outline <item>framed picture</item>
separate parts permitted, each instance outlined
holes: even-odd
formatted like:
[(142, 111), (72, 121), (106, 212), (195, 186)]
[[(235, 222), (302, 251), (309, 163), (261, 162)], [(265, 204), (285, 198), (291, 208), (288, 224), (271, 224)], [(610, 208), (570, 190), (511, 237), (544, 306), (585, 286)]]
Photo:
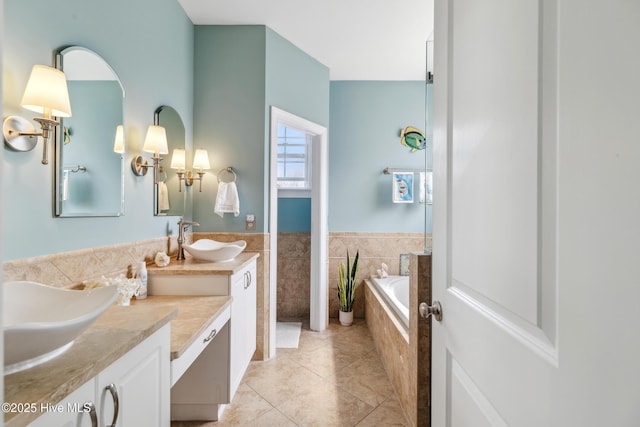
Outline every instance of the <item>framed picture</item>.
[(411, 172), (393, 172), (393, 203), (413, 203), (413, 182), (414, 174)]
[(433, 204), (433, 199), (432, 195), (433, 189), (432, 176), (433, 176), (432, 172), (420, 172), (420, 187), (419, 202), (422, 204)]

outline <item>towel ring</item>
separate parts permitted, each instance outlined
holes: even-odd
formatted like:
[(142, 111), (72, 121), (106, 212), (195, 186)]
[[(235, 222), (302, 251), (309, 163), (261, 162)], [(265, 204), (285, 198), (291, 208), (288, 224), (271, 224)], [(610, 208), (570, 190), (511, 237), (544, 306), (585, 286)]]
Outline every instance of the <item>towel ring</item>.
[[(231, 166), (220, 170), (217, 175), (217, 181), (220, 182), (235, 182), (237, 178), (237, 174), (236, 173)], [(225, 172), (233, 175), (233, 180), (231, 181), (222, 181), (220, 177), (221, 177), (221, 174), (225, 173)]]
[(87, 168), (84, 166), (77, 164), (79, 165), (71, 166), (66, 166), (64, 167), (64, 171), (67, 171), (73, 173), (83, 173), (87, 171)]

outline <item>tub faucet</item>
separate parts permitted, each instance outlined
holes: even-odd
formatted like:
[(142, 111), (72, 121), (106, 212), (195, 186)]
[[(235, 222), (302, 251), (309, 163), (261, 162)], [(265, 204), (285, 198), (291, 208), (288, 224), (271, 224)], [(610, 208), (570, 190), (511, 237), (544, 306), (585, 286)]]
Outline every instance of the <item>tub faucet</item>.
[(184, 260), (185, 258), (183, 244), (185, 241), (184, 234), (187, 229), (191, 226), (198, 226), (201, 224), (194, 222), (184, 221), (182, 217), (178, 222), (179, 230), (179, 235), (177, 240), (178, 246), (178, 251), (177, 260)]

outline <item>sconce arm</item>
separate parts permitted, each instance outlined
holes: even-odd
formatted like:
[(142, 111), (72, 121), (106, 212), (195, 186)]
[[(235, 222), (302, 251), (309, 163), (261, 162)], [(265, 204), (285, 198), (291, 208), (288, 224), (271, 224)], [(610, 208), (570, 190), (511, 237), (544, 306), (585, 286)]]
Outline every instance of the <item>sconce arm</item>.
[(199, 177), (197, 178), (199, 181), (199, 192), (202, 192), (202, 185), (203, 177), (205, 174), (205, 172), (199, 171), (201, 172), (197, 172), (197, 173)]
[(187, 187), (192, 186), (194, 182), (194, 179), (192, 171), (188, 170), (190, 171), (186, 171), (186, 174), (184, 178), (186, 188)]
[(142, 176), (146, 175), (148, 170), (149, 166), (146, 159), (145, 159), (140, 155), (134, 156), (131, 162), (131, 167), (134, 174), (138, 176)]
[[(202, 192), (202, 186), (203, 176), (204, 176), (206, 172), (200, 171), (199, 171), (195, 173), (199, 176), (198, 177), (194, 177), (192, 171), (186, 171), (186, 174), (184, 178), (185, 184), (188, 187), (193, 185), (195, 180), (199, 181), (199, 192)], [(179, 176), (181, 179), (180, 175)]]
[(41, 163), (45, 165), (48, 164), (48, 159), (47, 152), (48, 154), (47, 146), (47, 142), (51, 131), (55, 126), (60, 125), (58, 121), (52, 119), (40, 117), (37, 117), (33, 120), (39, 123), (42, 129), (43, 145), (43, 157)]
[(3, 133), (6, 144), (15, 151), (29, 151), (33, 149), (37, 142), (37, 137), (40, 136), (43, 138), (43, 153), (42, 164), (48, 164), (47, 151), (47, 142), (50, 136), (51, 129), (60, 124), (58, 121), (49, 118), (39, 117), (35, 117), (33, 120), (39, 123), (42, 130), (39, 132), (35, 131), (35, 127), (26, 119), (16, 116), (10, 116), (5, 119), (3, 123)]
[(196, 172), (199, 177), (194, 177), (193, 171), (187, 170), (189, 171), (179, 171), (175, 173), (178, 177), (179, 185), (179, 192), (183, 191), (182, 190), (182, 183), (184, 180), (185, 187), (185, 191), (187, 187), (191, 187), (197, 179), (199, 182), (199, 192), (202, 192), (202, 183), (205, 172)]

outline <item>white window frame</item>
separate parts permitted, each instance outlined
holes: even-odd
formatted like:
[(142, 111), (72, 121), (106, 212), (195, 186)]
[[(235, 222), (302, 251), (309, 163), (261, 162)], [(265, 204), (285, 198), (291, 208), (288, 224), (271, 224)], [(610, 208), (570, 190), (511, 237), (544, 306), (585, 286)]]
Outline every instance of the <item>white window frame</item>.
[(295, 127), (283, 122), (278, 122), (278, 126), (284, 126), (285, 128), (292, 129), (296, 131), (304, 133), (306, 136), (306, 151), (304, 164), (305, 166), (306, 186), (298, 188), (288, 187), (286, 188), (278, 187), (278, 198), (311, 198), (312, 188), (313, 188), (312, 177), (312, 148), (313, 135), (304, 130)]

